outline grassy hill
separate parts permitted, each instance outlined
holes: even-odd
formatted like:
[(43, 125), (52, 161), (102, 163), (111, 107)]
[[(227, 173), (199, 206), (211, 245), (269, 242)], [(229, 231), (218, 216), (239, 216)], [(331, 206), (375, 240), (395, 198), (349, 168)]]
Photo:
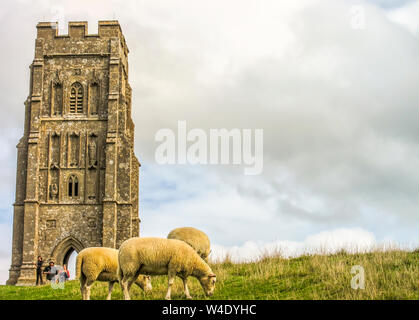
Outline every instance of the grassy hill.
[[(217, 284), (214, 296), (209, 299), (365, 299), (419, 299), (419, 251), (411, 252), (393, 250), (393, 251), (356, 254), (350, 254), (343, 252), (331, 255), (308, 255), (290, 259), (286, 259), (279, 257), (266, 257), (257, 262), (234, 264), (227, 260), (221, 263), (212, 264), (212, 268), (217, 275)], [(78, 280), (66, 282), (65, 289), (53, 289), (48, 285), (37, 287), (0, 286), (0, 299), (33, 299), (37, 300), (48, 299), (68, 300), (81, 299)], [(132, 299), (164, 299), (167, 287), (167, 276), (152, 277), (153, 293), (145, 294), (135, 285), (131, 290)], [(361, 265), (365, 271), (365, 290), (352, 290), (350, 283), (353, 276), (350, 271), (353, 265)], [(107, 284), (96, 282), (92, 288), (91, 299), (104, 299), (107, 294)], [(196, 279), (190, 277), (190, 291), (194, 299), (207, 299), (204, 295), (199, 283)], [(184, 299), (181, 280), (177, 278), (172, 293), (172, 299)], [(122, 299), (122, 295), (119, 285), (115, 285), (113, 299)]]

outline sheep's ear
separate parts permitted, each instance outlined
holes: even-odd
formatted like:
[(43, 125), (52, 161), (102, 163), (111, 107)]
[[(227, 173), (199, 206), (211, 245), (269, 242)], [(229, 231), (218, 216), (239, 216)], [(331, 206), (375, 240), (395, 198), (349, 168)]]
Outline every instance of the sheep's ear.
[(211, 274), (209, 274), (208, 277), (215, 277), (217, 276), (213, 273)]

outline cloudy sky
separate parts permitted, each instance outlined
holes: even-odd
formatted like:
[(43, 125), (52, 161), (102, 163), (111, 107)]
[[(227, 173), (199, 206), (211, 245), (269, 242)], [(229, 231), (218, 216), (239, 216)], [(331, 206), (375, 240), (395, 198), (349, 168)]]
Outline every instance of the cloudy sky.
[[(143, 236), (165, 236), (174, 227), (190, 225), (203, 229), (209, 234), (217, 254), (230, 250), (239, 258), (251, 257), (262, 249), (280, 247), (287, 252), (324, 244), (334, 247), (350, 243), (364, 245), (392, 241), (404, 246), (419, 246), (418, 228), (419, 156), (419, 1), (374, 0), (366, 1), (318, 0), (162, 1), (2, 1), (0, 6), (1, 72), (0, 166), (0, 283), (5, 282), (10, 263), (12, 219), (12, 206), (15, 191), (16, 145), (23, 132), (24, 101), (28, 95), (29, 67), (33, 59), (36, 23), (40, 21), (61, 21), (59, 33), (67, 33), (66, 21), (85, 20), (89, 21), (89, 33), (97, 33), (97, 20), (118, 19), (130, 49), (130, 82), (133, 89), (133, 115), (136, 126), (136, 153), (141, 162), (140, 199), (141, 232)], [(176, 129), (178, 120), (186, 120), (188, 128), (263, 129), (264, 133), (264, 169), (262, 175), (246, 176), (241, 165), (157, 165), (154, 156), (156, 147), (155, 134), (161, 128)]]

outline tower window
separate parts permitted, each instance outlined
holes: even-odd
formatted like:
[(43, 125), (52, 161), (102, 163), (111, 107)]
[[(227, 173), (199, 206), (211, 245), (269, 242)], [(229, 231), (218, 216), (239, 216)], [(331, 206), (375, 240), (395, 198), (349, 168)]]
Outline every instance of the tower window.
[(78, 197), (79, 193), (79, 186), (78, 179), (77, 177), (73, 175), (74, 176), (70, 176), (68, 182), (68, 196), (72, 198)]
[(83, 88), (81, 84), (77, 82), (76, 82), (71, 86), (70, 95), (70, 113), (83, 113)]

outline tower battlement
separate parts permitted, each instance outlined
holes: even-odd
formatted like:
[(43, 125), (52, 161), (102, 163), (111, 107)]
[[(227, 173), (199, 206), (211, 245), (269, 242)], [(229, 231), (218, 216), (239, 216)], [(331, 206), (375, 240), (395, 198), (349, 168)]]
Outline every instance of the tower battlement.
[(39, 22), (36, 27), (37, 27), (37, 39), (51, 40), (65, 38), (75, 39), (86, 38), (104, 38), (102, 39), (111, 38), (120, 38), (124, 48), (129, 52), (128, 48), (125, 41), (120, 24), (117, 20), (103, 20), (98, 22), (98, 34), (88, 34), (88, 21), (72, 21), (68, 22), (68, 34), (59, 34), (58, 32), (59, 26), (58, 22)]

